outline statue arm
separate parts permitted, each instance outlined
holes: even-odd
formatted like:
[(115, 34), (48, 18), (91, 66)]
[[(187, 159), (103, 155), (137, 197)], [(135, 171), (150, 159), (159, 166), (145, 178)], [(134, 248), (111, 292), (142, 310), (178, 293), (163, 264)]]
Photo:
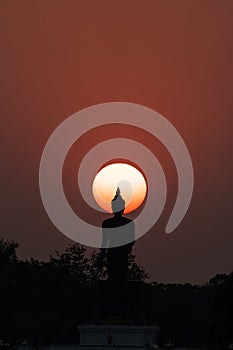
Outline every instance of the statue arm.
[(104, 252), (104, 249), (108, 248), (108, 245), (109, 241), (107, 236), (107, 232), (105, 231), (107, 231), (106, 226), (105, 228), (103, 223), (102, 228), (102, 242), (101, 247)]

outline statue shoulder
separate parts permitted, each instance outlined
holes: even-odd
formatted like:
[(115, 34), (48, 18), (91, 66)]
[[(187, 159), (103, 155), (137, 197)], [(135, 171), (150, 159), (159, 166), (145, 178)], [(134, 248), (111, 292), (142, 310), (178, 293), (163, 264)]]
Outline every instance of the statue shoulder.
[(108, 228), (112, 226), (112, 219), (110, 218), (106, 219), (102, 222), (102, 227), (104, 228)]
[(124, 223), (127, 224), (131, 223), (133, 227), (133, 225), (135, 225), (133, 220), (125, 217), (122, 219), (124, 219)]
[(121, 219), (119, 220), (113, 217), (111, 218), (105, 219), (102, 223), (102, 228), (109, 228), (120, 227), (125, 225), (130, 224), (131, 227), (134, 227), (134, 221), (130, 219), (125, 217), (121, 217)]

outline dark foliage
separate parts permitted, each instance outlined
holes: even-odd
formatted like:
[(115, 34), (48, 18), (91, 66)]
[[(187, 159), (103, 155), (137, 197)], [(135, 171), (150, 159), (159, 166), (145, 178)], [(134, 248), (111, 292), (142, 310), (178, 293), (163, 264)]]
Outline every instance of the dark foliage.
[[(37, 344), (66, 343), (78, 343), (77, 325), (88, 322), (92, 312), (96, 295), (96, 282), (107, 277), (105, 257), (100, 252), (95, 250), (88, 257), (84, 247), (77, 244), (69, 246), (64, 253), (55, 253), (48, 262), (40, 262), (34, 259), (21, 261), (17, 258), (18, 244), (0, 239), (0, 339), (14, 343), (26, 340)], [(160, 328), (159, 340), (162, 344), (170, 341), (180, 345), (210, 343), (218, 349), (225, 349), (229, 343), (233, 341), (233, 272), (229, 275), (217, 275), (204, 286), (195, 286), (188, 284), (172, 284), (144, 283), (143, 292), (144, 306), (148, 321), (152, 324), (156, 323)], [(135, 256), (131, 255), (129, 261), (129, 279), (145, 281), (150, 277), (143, 268), (137, 265), (135, 261)]]

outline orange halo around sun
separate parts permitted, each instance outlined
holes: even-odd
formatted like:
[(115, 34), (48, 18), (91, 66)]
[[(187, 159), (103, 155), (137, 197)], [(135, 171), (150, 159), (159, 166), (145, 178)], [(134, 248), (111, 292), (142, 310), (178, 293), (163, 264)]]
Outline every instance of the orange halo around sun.
[(137, 209), (143, 202), (146, 196), (147, 190), (147, 185), (144, 177), (140, 171), (136, 168), (131, 165), (124, 163), (113, 163), (102, 168), (97, 174), (93, 182), (92, 188), (92, 192), (95, 200), (99, 206), (103, 209), (108, 212), (112, 212), (111, 201), (116, 193), (117, 187), (121, 188), (120, 189), (121, 195), (124, 200), (126, 204), (124, 213), (128, 213), (133, 211)]

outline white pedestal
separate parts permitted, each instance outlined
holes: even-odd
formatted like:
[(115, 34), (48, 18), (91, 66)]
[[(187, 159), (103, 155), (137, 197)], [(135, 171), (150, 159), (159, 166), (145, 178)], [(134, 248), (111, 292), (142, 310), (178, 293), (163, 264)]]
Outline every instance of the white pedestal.
[(160, 329), (156, 326), (134, 325), (109, 325), (105, 324), (101, 325), (89, 324), (87, 325), (82, 325), (78, 327), (80, 334), (80, 346), (94, 348), (95, 346), (98, 347), (112, 346), (119, 347), (137, 347), (141, 348), (156, 347), (157, 343), (157, 334)]

